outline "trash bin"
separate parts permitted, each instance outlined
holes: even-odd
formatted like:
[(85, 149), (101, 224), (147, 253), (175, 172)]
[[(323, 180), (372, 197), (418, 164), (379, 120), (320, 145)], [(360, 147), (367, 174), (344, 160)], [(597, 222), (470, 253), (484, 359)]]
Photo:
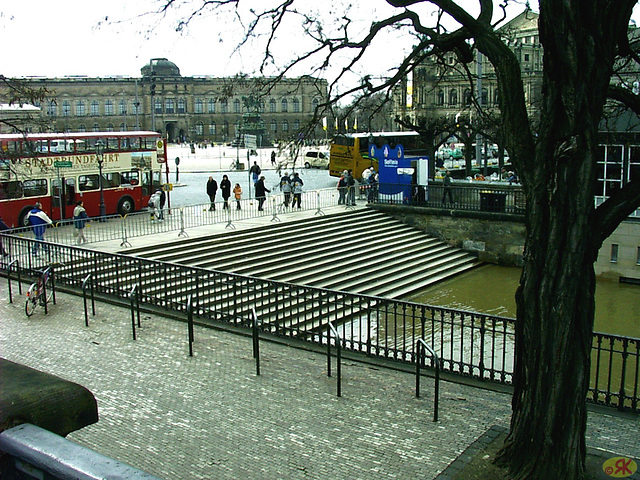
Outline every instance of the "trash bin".
[(480, 210), (484, 211), (495, 212), (505, 212), (506, 197), (506, 193), (497, 192), (489, 191), (480, 192)]

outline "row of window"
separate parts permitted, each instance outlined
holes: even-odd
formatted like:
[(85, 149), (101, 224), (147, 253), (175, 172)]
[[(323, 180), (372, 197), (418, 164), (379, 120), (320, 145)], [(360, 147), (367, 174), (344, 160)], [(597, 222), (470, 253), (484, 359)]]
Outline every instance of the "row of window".
[[(611, 244), (610, 261), (612, 263), (618, 263), (619, 259), (619, 255), (620, 245), (618, 244)], [(636, 248), (636, 265), (640, 266), (640, 246)]]
[[(103, 111), (103, 115), (123, 115), (130, 114), (134, 115), (142, 113), (141, 104), (132, 99), (129, 103), (124, 99), (117, 102), (110, 100), (105, 100), (102, 111), (99, 100), (93, 100), (87, 104), (84, 100), (75, 101), (75, 116), (99, 116)], [(154, 99), (154, 114), (187, 114), (187, 103), (185, 99), (158, 98)], [(217, 100), (212, 98), (207, 100), (196, 99), (194, 103), (194, 114), (213, 113), (229, 113), (229, 103), (227, 99)], [(269, 113), (278, 113), (278, 105), (281, 113), (291, 112), (296, 113), (301, 113), (301, 101), (295, 97), (290, 101), (284, 97), (279, 103), (273, 98), (269, 102)], [(60, 106), (56, 100), (50, 100), (46, 106), (46, 112), (48, 116), (53, 117), (61, 116), (65, 117), (73, 115), (71, 101), (63, 100)], [(233, 113), (240, 114), (243, 110), (243, 104), (238, 98), (232, 101)], [(258, 106), (260, 112), (264, 113), (266, 109), (265, 101), (261, 101)], [(319, 99), (315, 99), (311, 102), (314, 109), (319, 105)]]
[[(436, 104), (440, 106), (445, 106), (445, 100), (448, 100), (447, 104), (450, 106), (458, 105), (459, 102), (457, 89), (449, 89), (448, 99), (446, 98), (444, 89), (440, 89), (436, 94)], [(467, 106), (471, 105), (473, 96), (470, 89), (465, 89), (463, 93), (462, 104)], [(487, 89), (483, 88), (482, 92), (481, 105), (489, 105), (489, 94)], [(498, 105), (498, 94), (496, 89), (493, 100), (494, 105)]]

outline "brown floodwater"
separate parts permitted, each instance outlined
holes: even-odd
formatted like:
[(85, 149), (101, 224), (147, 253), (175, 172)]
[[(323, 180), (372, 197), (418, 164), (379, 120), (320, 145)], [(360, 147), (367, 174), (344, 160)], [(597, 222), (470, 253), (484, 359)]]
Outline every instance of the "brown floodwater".
[[(431, 305), (515, 318), (516, 314), (515, 295), (521, 272), (520, 268), (492, 265), (485, 265), (441, 283), (411, 296), (407, 300)], [(598, 278), (596, 289), (595, 331), (618, 335), (640, 338), (640, 285), (623, 284), (610, 280)]]

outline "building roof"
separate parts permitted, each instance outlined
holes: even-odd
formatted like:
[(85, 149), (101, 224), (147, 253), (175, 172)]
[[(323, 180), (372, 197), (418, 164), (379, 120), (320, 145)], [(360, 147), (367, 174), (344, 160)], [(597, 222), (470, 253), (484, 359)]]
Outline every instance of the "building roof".
[(152, 76), (161, 77), (180, 77), (180, 70), (174, 63), (165, 58), (156, 58), (150, 60), (150, 62), (141, 69), (142, 77), (148, 77)]

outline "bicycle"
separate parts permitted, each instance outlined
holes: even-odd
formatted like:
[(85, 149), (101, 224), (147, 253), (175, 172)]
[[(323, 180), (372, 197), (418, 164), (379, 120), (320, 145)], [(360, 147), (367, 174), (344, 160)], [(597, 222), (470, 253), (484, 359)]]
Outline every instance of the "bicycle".
[(37, 282), (32, 283), (28, 290), (26, 295), (27, 297), (25, 305), (25, 312), (28, 317), (32, 316), (38, 305), (44, 306), (46, 312), (46, 304), (52, 301), (53, 295), (53, 289), (50, 281), (51, 275), (50, 268), (47, 268), (38, 279)]

